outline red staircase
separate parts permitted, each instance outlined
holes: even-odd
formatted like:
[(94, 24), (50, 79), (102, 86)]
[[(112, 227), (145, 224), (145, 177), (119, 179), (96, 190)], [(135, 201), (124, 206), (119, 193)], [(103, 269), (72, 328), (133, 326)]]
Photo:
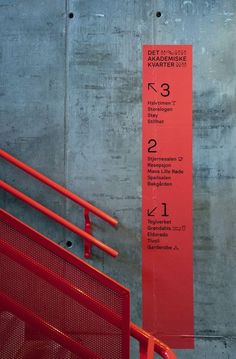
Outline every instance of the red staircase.
[[(130, 335), (140, 342), (140, 359), (153, 359), (156, 351), (162, 358), (176, 359), (175, 354), (165, 345), (130, 321), (130, 297), (129, 290), (75, 256), (71, 253), (0, 208), (0, 359), (7, 359), (43, 359), (66, 358), (97, 359), (130, 359)], [(91, 222), (89, 216), (89, 211), (113, 225), (118, 224), (116, 220), (56, 183), (13, 157), (1, 149), (0, 156), (84, 207), (85, 231), (76, 226), (1, 180), (0, 187), (28, 203), (30, 205), (85, 239), (85, 257), (91, 256), (91, 245), (95, 245), (114, 257), (118, 253), (91, 235)]]

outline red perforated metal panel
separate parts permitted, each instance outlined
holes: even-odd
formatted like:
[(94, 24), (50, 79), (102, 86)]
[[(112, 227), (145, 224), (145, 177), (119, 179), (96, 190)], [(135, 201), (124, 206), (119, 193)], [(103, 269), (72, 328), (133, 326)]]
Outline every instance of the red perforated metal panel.
[(40, 332), (20, 319), (15, 315), (8, 311), (4, 310), (4, 308), (0, 308), (0, 358), (3, 359), (69, 359), (75, 359), (77, 356)]
[[(48, 324), (52, 334), (54, 329), (63, 334), (68, 338), (67, 354), (70, 340), (88, 350), (89, 356), (84, 353), (78, 354), (75, 349), (71, 347), (71, 352), (75, 353), (77, 358), (129, 359), (129, 291), (62, 248), (4, 211), (0, 209), (0, 273), (1, 277), (0, 286), (1, 293), (10, 298), (22, 308), (21, 314), (26, 309)], [(38, 340), (39, 346), (43, 342)]]

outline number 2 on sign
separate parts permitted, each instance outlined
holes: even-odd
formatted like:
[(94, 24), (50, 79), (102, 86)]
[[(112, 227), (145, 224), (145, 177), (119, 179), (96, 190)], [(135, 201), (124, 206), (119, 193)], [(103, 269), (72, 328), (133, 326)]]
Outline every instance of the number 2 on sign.
[(150, 146), (148, 148), (148, 152), (151, 153), (155, 153), (158, 151), (155, 149), (157, 145), (157, 141), (154, 139), (150, 139), (148, 142), (148, 143)]

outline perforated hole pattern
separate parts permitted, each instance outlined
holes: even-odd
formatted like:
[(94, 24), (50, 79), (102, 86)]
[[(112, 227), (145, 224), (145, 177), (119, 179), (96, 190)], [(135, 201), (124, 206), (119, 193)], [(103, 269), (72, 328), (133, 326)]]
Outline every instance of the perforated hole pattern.
[[(122, 330), (113, 325), (103, 318), (97, 313), (93, 312), (57, 288), (11, 259), (2, 253), (0, 257), (1, 278), (0, 287), (3, 292), (27, 308), (31, 310), (42, 318), (48, 323), (52, 325), (93, 352), (97, 354), (99, 358), (110, 359), (123, 359), (122, 353), (123, 347), (123, 337)], [(43, 265), (81, 290), (86, 294), (117, 314), (121, 318), (125, 314), (123, 311), (124, 305), (122, 293), (109, 288), (87, 273), (81, 270), (34, 241), (29, 237), (24, 235), (0, 219), (0, 228), (1, 240), (5, 240), (9, 244), (29, 257), (33, 258), (37, 262)]]
[(27, 324), (16, 316), (0, 307), (0, 358), (3, 359), (69, 359), (77, 359), (76, 355), (64, 348), (54, 341), (48, 338), (37, 330)]

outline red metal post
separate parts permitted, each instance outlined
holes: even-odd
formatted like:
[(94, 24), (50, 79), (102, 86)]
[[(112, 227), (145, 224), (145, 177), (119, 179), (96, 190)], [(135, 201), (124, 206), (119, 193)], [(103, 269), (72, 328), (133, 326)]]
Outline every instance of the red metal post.
[(140, 342), (140, 359), (154, 359), (154, 338), (153, 336), (149, 336), (149, 337), (146, 344)]
[(27, 203), (34, 208), (51, 218), (76, 234), (87, 240), (93, 244), (110, 255), (114, 257), (118, 255), (117, 251), (111, 248), (94, 237), (90, 234), (81, 229), (62, 217), (42, 205), (28, 196), (1, 180), (0, 181), (0, 187), (2, 188), (16, 197)]
[(154, 359), (154, 337), (152, 336), (150, 336), (148, 340), (147, 356), (147, 359)]
[[(89, 216), (89, 212), (88, 209), (85, 208), (84, 212), (85, 228), (85, 232), (91, 234), (92, 228), (92, 224)], [(85, 239), (84, 242), (84, 257), (88, 259), (89, 258), (91, 258), (91, 242)]]
[(138, 358), (143, 359), (147, 359), (147, 348), (146, 344), (145, 344), (141, 342), (139, 342), (140, 357)]
[[(131, 322), (130, 325), (130, 333), (132, 337), (139, 341), (140, 345), (140, 356), (141, 359), (147, 359), (144, 355), (147, 355), (148, 342), (150, 339), (151, 335), (147, 332), (135, 324)], [(166, 345), (157, 339), (157, 338), (153, 337), (154, 343), (154, 349), (155, 353), (159, 354), (163, 359), (177, 359), (177, 358), (174, 352)], [(145, 353), (145, 348), (146, 350), (146, 354)]]

